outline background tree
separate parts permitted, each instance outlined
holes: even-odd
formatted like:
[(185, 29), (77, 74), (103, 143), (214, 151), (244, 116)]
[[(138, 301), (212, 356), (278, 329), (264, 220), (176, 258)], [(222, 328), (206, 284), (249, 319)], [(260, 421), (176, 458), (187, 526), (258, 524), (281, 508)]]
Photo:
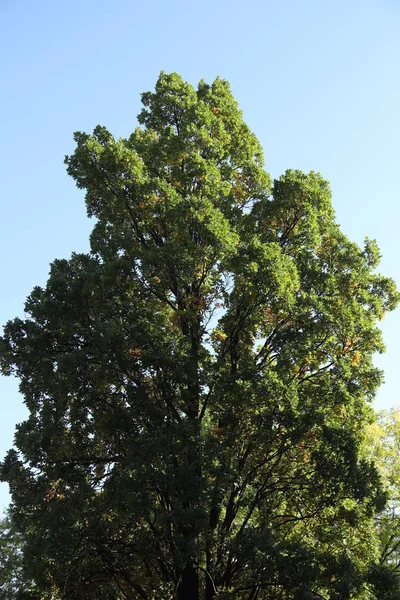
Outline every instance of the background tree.
[(0, 600), (22, 600), (25, 598), (32, 597), (29, 592), (33, 587), (33, 582), (27, 580), (24, 573), (22, 557), (23, 549), (23, 539), (14, 526), (12, 520), (9, 515), (5, 515), (0, 523)]
[(388, 495), (388, 502), (384, 510), (375, 518), (375, 525), (377, 534), (379, 553), (378, 563), (372, 571), (372, 579), (376, 580), (378, 585), (389, 585), (393, 590), (393, 598), (400, 599), (400, 451), (400, 409), (393, 408), (389, 411), (382, 411), (378, 413), (376, 422), (367, 426), (365, 444), (365, 455), (369, 458), (373, 458), (382, 478), (384, 488)]
[(211, 86), (202, 81), (196, 90), (177, 75), (161, 74), (154, 92), (144, 93), (139, 126), (129, 138), (117, 140), (102, 126), (91, 135), (75, 133), (76, 150), (66, 161), (68, 172), (85, 191), (88, 215), (95, 218), (90, 254), (53, 262), (46, 288), (35, 288), (25, 304), (27, 319), (10, 321), (5, 328), (0, 351), (3, 374), (16, 373), (31, 416), (17, 428), (15, 447), (3, 462), (2, 477), (10, 483), (13, 519), (26, 539), (25, 565), (44, 596), (65, 598), (200, 599), (343, 599), (368, 594), (368, 563), (378, 560), (378, 549), (369, 539), (375, 512), (385, 501), (375, 467), (360, 454), (365, 425), (373, 418), (369, 404), (382, 377), (372, 363), (372, 353), (384, 350), (376, 320), (398, 303), (394, 282), (374, 272), (380, 258), (375, 243), (367, 240), (363, 249), (346, 239), (335, 221), (328, 184), (319, 174), (290, 171), (272, 183), (263, 168), (261, 146), (245, 124), (227, 83), (217, 78)]

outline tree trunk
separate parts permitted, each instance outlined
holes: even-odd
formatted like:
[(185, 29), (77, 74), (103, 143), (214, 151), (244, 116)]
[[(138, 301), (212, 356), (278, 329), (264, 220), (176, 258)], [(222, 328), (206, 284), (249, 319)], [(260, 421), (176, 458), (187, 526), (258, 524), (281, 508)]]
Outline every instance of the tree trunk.
[(181, 580), (177, 592), (177, 600), (200, 600), (199, 595), (199, 579), (197, 570), (193, 565), (188, 565), (182, 570)]
[[(201, 477), (201, 466), (199, 460), (199, 446), (198, 442), (199, 436), (199, 426), (198, 419), (200, 392), (199, 375), (199, 339), (200, 323), (199, 319), (195, 324), (190, 324), (184, 316), (181, 320), (182, 333), (190, 340), (191, 348), (191, 359), (188, 365), (187, 406), (185, 408), (185, 412), (193, 432), (193, 437), (196, 442), (188, 447), (184, 457), (188, 467), (193, 466), (194, 487), (197, 488)], [(188, 564), (182, 569), (180, 581), (177, 591), (177, 600), (200, 600), (199, 577), (197, 568), (192, 564)], [(189, 488), (188, 497), (182, 499), (182, 505), (184, 509), (190, 509), (199, 502)], [(191, 529), (185, 529), (182, 534), (187, 541), (189, 548), (197, 534)], [(191, 294), (191, 290), (187, 290), (187, 294)], [(182, 309), (186, 310), (183, 304)]]

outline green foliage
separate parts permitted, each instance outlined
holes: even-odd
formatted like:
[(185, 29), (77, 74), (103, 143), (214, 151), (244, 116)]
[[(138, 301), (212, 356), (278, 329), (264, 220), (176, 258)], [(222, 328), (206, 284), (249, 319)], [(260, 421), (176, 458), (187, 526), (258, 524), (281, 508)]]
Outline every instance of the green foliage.
[(46, 288), (35, 288), (25, 304), (27, 317), (6, 323), (0, 349), (2, 373), (16, 373), (31, 416), (16, 431), (16, 450), (11, 450), (2, 465), (2, 478), (10, 483), (13, 519), (25, 538), (25, 570), (46, 597), (166, 600), (231, 599), (242, 600), (326, 598), (332, 600), (361, 597), (371, 589), (369, 565), (377, 561), (378, 548), (371, 536), (374, 514), (386, 502), (375, 467), (359, 453), (366, 423), (372, 420), (371, 400), (382, 378), (371, 357), (384, 349), (376, 322), (398, 302), (394, 282), (375, 273), (380, 253), (368, 239), (363, 250), (347, 239), (336, 224), (328, 184), (319, 174), (288, 171), (273, 184), (263, 168), (261, 147), (245, 123), (226, 82), (217, 78), (211, 86), (201, 81), (196, 90), (177, 75), (161, 73), (154, 93), (144, 93), (140, 125), (129, 138), (117, 140), (102, 126), (91, 135), (75, 133), (76, 150), (66, 161), (68, 172), (85, 191), (88, 215), (95, 218), (90, 253), (53, 262)]
[(6, 515), (0, 522), (0, 600), (23, 600), (28, 597), (33, 598), (34, 594), (30, 595), (33, 589), (33, 582), (28, 580), (25, 576), (23, 566), (22, 556), (23, 550), (23, 541), (21, 536), (16, 529), (10, 517)]
[(394, 598), (400, 598), (400, 457), (399, 453), (400, 441), (400, 411), (397, 407), (387, 411), (378, 412), (377, 421), (367, 426), (364, 452), (367, 457), (373, 457), (382, 479), (384, 487), (388, 496), (388, 502), (384, 510), (376, 518), (375, 523), (378, 542), (379, 559), (378, 564), (371, 571), (371, 578), (379, 592), (385, 585), (387, 590), (387, 597)]

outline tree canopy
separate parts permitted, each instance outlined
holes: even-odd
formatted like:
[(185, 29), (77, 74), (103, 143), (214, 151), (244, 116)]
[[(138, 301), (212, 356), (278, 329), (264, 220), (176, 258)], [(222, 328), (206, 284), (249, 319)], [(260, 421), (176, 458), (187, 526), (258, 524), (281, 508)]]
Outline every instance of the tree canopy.
[(34, 288), (25, 305), (26, 318), (7, 322), (0, 344), (1, 372), (16, 375), (30, 415), (16, 430), (15, 445), (2, 464), (2, 478), (10, 483), (13, 520), (24, 538), (24, 570), (35, 581), (38, 598), (177, 600), (374, 599), (373, 566), (379, 564), (379, 545), (372, 540), (375, 513), (383, 508), (387, 496), (372, 460), (362, 451), (366, 425), (374, 419), (370, 403), (382, 378), (372, 361), (373, 354), (384, 350), (377, 322), (398, 303), (394, 282), (376, 273), (380, 255), (375, 242), (367, 239), (363, 248), (348, 240), (336, 223), (328, 182), (318, 174), (290, 170), (274, 182), (263, 168), (262, 148), (244, 120), (227, 82), (218, 77), (210, 86), (201, 80), (196, 90), (176, 74), (161, 73), (154, 92), (143, 93), (139, 125), (127, 139), (115, 139), (105, 127), (97, 127), (92, 134), (75, 133), (76, 149), (66, 160), (68, 172), (86, 193), (87, 213), (94, 218), (90, 253), (52, 262), (47, 286)]

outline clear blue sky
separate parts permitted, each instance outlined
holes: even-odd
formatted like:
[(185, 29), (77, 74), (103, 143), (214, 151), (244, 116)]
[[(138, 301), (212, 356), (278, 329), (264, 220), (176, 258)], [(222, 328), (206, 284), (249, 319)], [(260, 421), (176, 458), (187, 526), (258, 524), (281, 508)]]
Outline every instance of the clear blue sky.
[[(71, 0), (67, 2), (15, 0), (0, 0), (0, 88), (0, 183), (1, 221), (0, 252), (2, 287), (0, 298), (0, 323), (23, 313), (24, 300), (34, 285), (44, 285), (51, 260), (69, 256), (72, 251), (87, 251), (90, 224), (86, 218), (83, 197), (66, 174), (62, 157), (73, 150), (72, 131), (91, 131), (98, 122), (108, 127), (116, 136), (126, 136), (133, 130), (140, 107), (140, 93), (153, 87), (160, 70), (176, 71), (195, 85), (202, 77), (210, 82), (217, 74), (229, 80), (247, 121), (264, 146), (266, 168), (276, 178), (287, 168), (319, 171), (330, 180), (338, 219), (345, 233), (360, 244), (366, 235), (377, 239), (383, 255), (381, 271), (400, 282), (398, 235), (400, 220), (399, 189), (400, 125), (400, 3), (396, 0), (360, 0), (327, 2), (312, 0), (246, 0), (205, 0), (196, 3), (189, 0), (155, 0), (147, 4), (132, 0)], [(398, 385), (400, 324), (400, 309), (382, 324), (388, 353), (376, 361), (386, 371), (386, 382), (379, 394), (376, 407), (390, 407), (400, 401)], [(0, 456), (12, 445), (14, 427), (25, 415), (15, 380), (0, 378)], [(0, 507), (8, 502), (6, 486), (0, 486)]]

